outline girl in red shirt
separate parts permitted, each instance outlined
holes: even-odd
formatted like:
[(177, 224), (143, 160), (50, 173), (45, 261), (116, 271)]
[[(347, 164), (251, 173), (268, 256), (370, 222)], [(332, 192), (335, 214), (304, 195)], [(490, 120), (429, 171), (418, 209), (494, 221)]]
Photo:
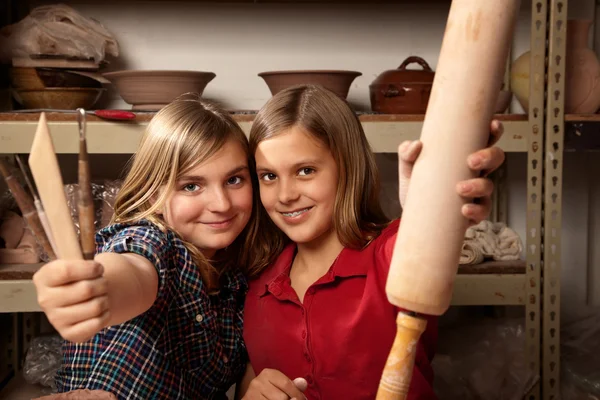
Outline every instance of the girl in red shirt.
[[(359, 120), (348, 104), (332, 92), (316, 86), (299, 86), (277, 93), (258, 113), (250, 132), (250, 149), (255, 158), (262, 205), (261, 229), (270, 231), (272, 260), (267, 260), (254, 271), (245, 305), (244, 334), (250, 360), (241, 389), (245, 399), (373, 399), (396, 332), (396, 316), (399, 310), (386, 299), (385, 286), (399, 222), (388, 220), (379, 205), (379, 176), (374, 157)], [(437, 338), (437, 319), (432, 316), (419, 342), (409, 399), (434, 399), (432, 361)], [(462, 182), (457, 187), (458, 194), (470, 198), (483, 198), (481, 203), (464, 205), (463, 214), (475, 222), (485, 219), (490, 211), (491, 182), (484, 177)], [(404, 203), (411, 167), (421, 150), (421, 143), (404, 143), (399, 147), (400, 201)], [(467, 161), (473, 170), (480, 173), (494, 170), (504, 161), (504, 153), (498, 148), (490, 147), (471, 155)], [(492, 125), (492, 136), (498, 136), (503, 128), (497, 120)]]

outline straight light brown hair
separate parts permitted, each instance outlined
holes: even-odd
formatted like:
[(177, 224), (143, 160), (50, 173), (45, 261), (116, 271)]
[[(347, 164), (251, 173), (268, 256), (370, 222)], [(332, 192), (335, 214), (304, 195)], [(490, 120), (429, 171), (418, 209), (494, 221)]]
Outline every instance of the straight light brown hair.
[(169, 196), (174, 191), (177, 180), (198, 165), (203, 163), (221, 149), (228, 141), (233, 140), (241, 144), (247, 155), (253, 189), (253, 209), (248, 225), (230, 246), (217, 252), (212, 263), (192, 244), (184, 242), (200, 270), (204, 283), (212, 290), (217, 288), (219, 276), (225, 271), (232, 268), (241, 268), (245, 272), (253, 267), (250, 263), (262, 257), (252, 252), (256, 243), (258, 248), (265, 248), (266, 234), (258, 230), (258, 185), (253, 160), (250, 156), (247, 137), (230, 115), (215, 104), (188, 94), (181, 97), (164, 107), (152, 118), (145, 131), (138, 150), (130, 161), (129, 171), (115, 200), (115, 212), (111, 223), (130, 223), (145, 219), (160, 227), (162, 231), (170, 230), (176, 233), (157, 212), (162, 209)]
[[(258, 113), (253, 123), (249, 138), (251, 155), (255, 155), (258, 145), (263, 141), (285, 132), (294, 127), (300, 127), (329, 148), (339, 169), (339, 177), (334, 208), (333, 225), (340, 241), (346, 248), (361, 249), (380, 234), (381, 230), (389, 224), (389, 220), (382, 211), (379, 200), (380, 180), (375, 158), (358, 118), (347, 102), (334, 93), (320, 86), (300, 85), (283, 90), (272, 97)], [(265, 268), (278, 256), (289, 241), (287, 237), (270, 219), (263, 207), (260, 208), (259, 223), (270, 234), (270, 259), (266, 264), (260, 262), (255, 264), (256, 269), (250, 271), (251, 275), (256, 275)]]

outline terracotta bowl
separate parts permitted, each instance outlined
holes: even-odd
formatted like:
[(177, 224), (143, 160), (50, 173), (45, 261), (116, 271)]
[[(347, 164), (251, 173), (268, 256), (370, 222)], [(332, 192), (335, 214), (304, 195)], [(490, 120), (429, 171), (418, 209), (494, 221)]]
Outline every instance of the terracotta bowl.
[(270, 90), (273, 96), (278, 92), (291, 86), (302, 84), (309, 84), (320, 85), (332, 91), (345, 99), (347, 96), (351, 85), (355, 78), (363, 74), (356, 71), (334, 70), (290, 70), (286, 71), (271, 71), (257, 74), (264, 79)]
[(132, 109), (154, 111), (163, 107), (184, 93), (195, 93), (201, 96), (207, 84), (215, 78), (216, 74), (211, 72), (193, 71), (155, 70), (127, 70), (107, 73), (102, 75), (114, 85), (124, 101), (132, 105)]
[(47, 88), (43, 89), (12, 89), (15, 100), (25, 108), (30, 109), (45, 108), (50, 109), (73, 110), (80, 108), (91, 109), (106, 89), (100, 88)]

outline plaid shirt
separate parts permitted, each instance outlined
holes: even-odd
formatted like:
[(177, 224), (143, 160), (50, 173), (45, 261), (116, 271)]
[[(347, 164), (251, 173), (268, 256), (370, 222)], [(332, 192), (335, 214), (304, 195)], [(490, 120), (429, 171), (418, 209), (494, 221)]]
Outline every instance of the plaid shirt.
[(146, 220), (133, 225), (117, 224), (103, 229), (96, 234), (97, 252), (136, 253), (148, 258), (157, 269), (159, 280), (158, 294), (154, 304), (148, 311), (122, 324), (106, 328), (89, 341), (82, 344), (63, 342), (63, 362), (56, 378), (59, 393), (77, 389), (100, 389), (114, 393), (120, 399), (226, 399), (225, 393), (243, 374), (247, 360), (242, 323), (244, 298), (247, 291), (247, 282), (240, 271), (227, 274), (219, 294), (209, 295), (203, 285), (199, 271), (181, 240), (171, 232), (164, 233)]

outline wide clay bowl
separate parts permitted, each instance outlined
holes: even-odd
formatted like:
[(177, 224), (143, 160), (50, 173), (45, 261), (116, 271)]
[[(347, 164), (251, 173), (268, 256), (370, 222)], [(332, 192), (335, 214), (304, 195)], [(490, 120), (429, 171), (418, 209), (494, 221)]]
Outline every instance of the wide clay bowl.
[(113, 84), (125, 102), (132, 105), (133, 110), (158, 110), (181, 95), (187, 93), (193, 93), (201, 96), (209, 82), (215, 78), (216, 74), (211, 72), (195, 71), (153, 70), (126, 70), (106, 73), (102, 75)]
[(362, 75), (362, 72), (339, 70), (288, 70), (284, 71), (270, 71), (257, 74), (264, 79), (272, 94), (273, 95), (289, 87), (302, 84), (307, 84), (320, 85), (330, 90), (335, 93), (343, 99), (347, 98), (350, 87), (355, 78)]
[(106, 89), (100, 88), (61, 88), (27, 89), (12, 89), (14, 99), (26, 109), (49, 109), (74, 110), (78, 108), (91, 109)]

